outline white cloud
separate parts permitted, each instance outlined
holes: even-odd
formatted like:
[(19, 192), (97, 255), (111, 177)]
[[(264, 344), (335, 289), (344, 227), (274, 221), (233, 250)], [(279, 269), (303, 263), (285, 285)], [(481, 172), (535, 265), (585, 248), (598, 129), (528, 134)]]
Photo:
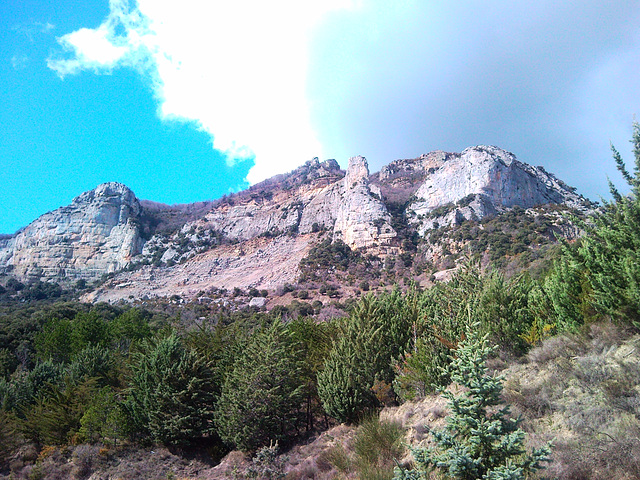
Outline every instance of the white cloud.
[(68, 60), (59, 59), (59, 60), (48, 59), (48, 66), (57, 71), (60, 76), (63, 76), (76, 73), (81, 70), (90, 68), (98, 70), (101, 69), (110, 69), (117, 65), (131, 50), (126, 46), (120, 46), (114, 45), (108, 37), (110, 32), (102, 25), (99, 29), (93, 30), (84, 28), (62, 37), (58, 39), (60, 43), (65, 49), (74, 51), (75, 58)]
[(192, 0), (138, 0), (133, 8), (124, 0), (111, 0), (109, 17), (96, 29), (84, 28), (60, 37), (58, 41), (70, 56), (49, 60), (48, 65), (62, 77), (82, 70), (109, 71), (120, 66), (136, 67), (141, 73), (150, 76), (162, 118), (192, 121), (212, 136), (214, 148), (227, 152), (230, 162), (255, 155), (255, 165), (247, 177), (252, 183), (295, 167), (311, 157), (321, 155), (320, 146), (310, 125), (306, 88), (308, 38), (314, 26), (331, 10), (353, 7), (353, 2), (346, 0), (303, 2), (296, 0), (276, 0), (268, 2), (249, 0), (231, 2)]

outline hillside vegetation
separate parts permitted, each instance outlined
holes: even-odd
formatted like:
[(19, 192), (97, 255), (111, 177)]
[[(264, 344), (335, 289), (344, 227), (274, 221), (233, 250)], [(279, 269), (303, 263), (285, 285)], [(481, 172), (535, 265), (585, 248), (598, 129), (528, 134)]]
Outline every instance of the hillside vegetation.
[[(640, 125), (634, 124), (635, 165), (630, 173), (615, 150), (613, 156), (632, 192), (624, 196), (612, 186), (613, 199), (587, 220), (574, 219), (586, 233), (574, 243), (565, 242), (549, 268), (509, 275), (496, 269), (481, 269), (477, 260), (458, 270), (450, 280), (422, 290), (416, 286), (364, 294), (347, 309), (347, 315), (318, 322), (313, 309), (284, 317), (283, 312), (221, 311), (208, 317), (181, 318), (181, 309), (160, 312), (136, 308), (54, 301), (63, 293), (45, 285), (27, 291), (46, 292), (29, 304), (18, 292), (26, 288), (12, 283), (12, 292), (1, 292), (0, 344), (0, 469), (5, 478), (273, 478), (306, 479), (478, 478), (540, 478), (545, 475), (563, 479), (636, 478), (640, 475), (640, 336)], [(344, 261), (344, 269), (366, 267), (368, 260), (351, 254), (340, 244), (324, 248)], [(329, 267), (320, 251), (303, 270), (312, 282)], [(472, 458), (475, 471), (459, 466)], [(475, 427), (487, 424), (491, 435)]]

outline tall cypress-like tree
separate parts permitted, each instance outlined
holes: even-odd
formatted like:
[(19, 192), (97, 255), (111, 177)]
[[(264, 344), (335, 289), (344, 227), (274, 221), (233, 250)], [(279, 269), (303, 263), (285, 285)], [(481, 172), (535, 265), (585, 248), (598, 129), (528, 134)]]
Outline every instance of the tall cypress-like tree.
[(447, 390), (442, 395), (448, 399), (449, 415), (444, 430), (433, 432), (436, 448), (411, 448), (415, 461), (415, 469), (408, 471), (396, 468), (395, 480), (424, 480), (432, 478), (431, 473), (438, 470), (448, 478), (463, 480), (523, 480), (530, 472), (542, 468), (541, 463), (548, 460), (549, 447), (538, 448), (528, 455), (524, 447), (524, 432), (519, 428), (517, 420), (511, 418), (508, 405), (497, 409), (501, 402), (502, 377), (487, 375), (486, 360), (493, 350), (488, 345), (487, 336), (482, 337), (478, 332), (480, 324), (476, 323), (456, 351), (450, 367), (452, 381), (465, 388), (459, 396)]
[(618, 169), (630, 188), (630, 195), (621, 195), (610, 181), (609, 185), (613, 201), (605, 203), (601, 211), (594, 218), (595, 225), (587, 229), (587, 233), (577, 251), (577, 259), (585, 268), (587, 277), (592, 288), (594, 305), (600, 312), (635, 322), (640, 321), (640, 124), (634, 122), (632, 140), (635, 162), (632, 174), (628, 171), (619, 152), (612, 145), (613, 157)]
[[(327, 413), (339, 421), (351, 423), (356, 421), (371, 409), (377, 406), (377, 400), (372, 390), (375, 379), (374, 363), (367, 363), (368, 358), (373, 351), (369, 342), (356, 344), (348, 337), (341, 337), (330, 352), (323, 369), (318, 375), (318, 392), (324, 408)], [(373, 331), (369, 338), (374, 339), (378, 331)], [(363, 338), (368, 332), (363, 332)]]
[(341, 422), (355, 422), (369, 410), (377, 406), (378, 401), (372, 389), (377, 379), (391, 386), (394, 378), (392, 362), (406, 347), (412, 332), (411, 324), (416, 321), (418, 313), (414, 292), (408, 293), (405, 302), (399, 291), (376, 298), (369, 295), (360, 301), (349, 318), (344, 320), (340, 327), (339, 336), (328, 356), (322, 370), (318, 375), (318, 392), (326, 412)]
[(274, 441), (286, 442), (290, 435), (295, 434), (298, 428), (305, 424), (305, 385), (303, 373), (302, 356), (300, 345), (293, 341), (286, 324), (277, 319), (273, 324), (256, 331), (240, 355), (225, 381), (217, 407), (216, 418), (218, 433), (225, 443), (235, 446), (244, 451), (253, 451)]

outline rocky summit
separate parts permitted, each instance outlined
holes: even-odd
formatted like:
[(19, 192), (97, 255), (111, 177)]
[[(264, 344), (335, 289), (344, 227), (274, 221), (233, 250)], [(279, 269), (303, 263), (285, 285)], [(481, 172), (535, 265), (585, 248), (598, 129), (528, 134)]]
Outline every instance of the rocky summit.
[(425, 239), (435, 229), (499, 214), (515, 207), (526, 209), (546, 204), (564, 204), (573, 209), (588, 210), (590, 202), (541, 167), (534, 167), (518, 161), (514, 155), (496, 147), (478, 146), (468, 148), (461, 153), (433, 152), (414, 159), (396, 160), (371, 176), (365, 157), (352, 157), (345, 173), (335, 160), (311, 160), (289, 174), (279, 175), (240, 192), (215, 201), (184, 206), (169, 206), (137, 199), (130, 189), (119, 183), (106, 183), (75, 198), (70, 205), (45, 214), (12, 236), (0, 239), (0, 271), (22, 280), (40, 279), (67, 282), (98, 279), (109, 273), (113, 278), (90, 294), (90, 300), (113, 300), (149, 296), (194, 295), (208, 288), (250, 287), (272, 289), (297, 280), (300, 262), (321, 239), (341, 240), (352, 249), (383, 257), (401, 254), (404, 249), (398, 231), (410, 227)]
[(140, 235), (139, 222), (141, 211), (140, 203), (131, 190), (123, 184), (112, 182), (100, 186), (75, 198), (70, 205), (45, 214), (11, 237), (0, 241), (0, 269), (19, 278), (70, 279), (94, 279), (106, 273), (115, 272), (127, 266), (142, 250), (144, 242)]

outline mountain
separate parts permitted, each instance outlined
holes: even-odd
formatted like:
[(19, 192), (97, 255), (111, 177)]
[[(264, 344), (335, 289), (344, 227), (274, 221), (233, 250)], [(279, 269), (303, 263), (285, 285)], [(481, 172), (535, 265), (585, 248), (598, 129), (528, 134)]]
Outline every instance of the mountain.
[(113, 182), (104, 184), (75, 198), (70, 205), (45, 214), (11, 237), (0, 240), (0, 265), (5, 271), (21, 279), (33, 278), (56, 279), (92, 279), (121, 269), (128, 265), (136, 255), (141, 253), (144, 242), (140, 234), (139, 219), (142, 211), (140, 203), (131, 190), (124, 185)]
[(590, 202), (544, 169), (519, 162), (514, 155), (496, 147), (477, 146), (468, 148), (461, 153), (432, 152), (415, 159), (396, 160), (370, 176), (366, 158), (358, 156), (351, 158), (345, 173), (334, 160), (320, 161), (316, 158), (287, 174), (274, 177), (243, 191), (212, 202), (170, 206), (138, 199), (130, 189), (118, 183), (106, 183), (75, 198), (70, 205), (45, 214), (14, 235), (0, 239), (0, 271), (23, 280), (42, 279), (69, 283), (79, 280), (97, 280), (107, 275), (113, 277), (89, 295), (90, 301), (177, 295), (191, 297), (209, 289), (257, 288), (273, 290), (296, 281), (300, 273), (299, 264), (322, 239), (340, 240), (354, 251), (381, 258), (394, 257), (406, 251), (410, 231), (427, 241), (433, 232), (446, 227), (497, 216), (516, 207), (528, 209), (541, 205), (556, 204), (583, 211), (590, 209)]

